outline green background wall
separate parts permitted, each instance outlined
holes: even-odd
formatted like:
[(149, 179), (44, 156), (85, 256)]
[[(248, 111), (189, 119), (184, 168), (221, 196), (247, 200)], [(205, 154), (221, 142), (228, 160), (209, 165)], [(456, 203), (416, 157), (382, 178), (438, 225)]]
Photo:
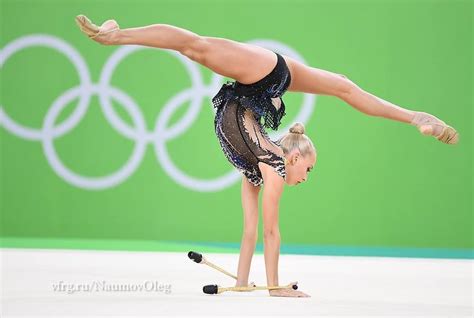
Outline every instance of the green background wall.
[[(203, 35), (229, 38), (239, 41), (272, 40), (296, 52), (309, 65), (345, 75), (366, 91), (406, 108), (432, 113), (457, 129), (461, 136), (459, 145), (446, 145), (418, 133), (414, 126), (364, 115), (335, 97), (317, 95), (310, 105), (311, 114), (305, 125), (318, 150), (318, 163), (305, 184), (286, 188), (280, 207), (280, 225), (283, 252), (321, 254), (401, 255), (443, 257), (472, 257), (472, 105), (472, 55), (472, 1), (58, 1), (24, 1), (2, 0), (1, 5), (1, 151), (1, 228), (2, 246), (185, 250), (195, 246), (237, 251), (241, 237), (242, 213), (240, 202), (240, 179), (221, 189), (199, 191), (184, 185), (171, 176), (158, 157), (155, 143), (160, 134), (151, 135), (166, 103), (192, 86), (190, 76), (177, 57), (158, 49), (141, 49), (122, 59), (112, 75), (111, 86), (134, 101), (144, 121), (144, 129), (136, 141), (115, 129), (102, 112), (98, 95), (93, 95), (82, 118), (73, 128), (51, 140), (58, 157), (70, 171), (89, 180), (110, 175), (123, 168), (137, 146), (143, 148), (143, 156), (129, 175), (107, 186), (89, 187), (71, 182), (53, 168), (41, 128), (56, 99), (71, 89), (80, 89), (78, 71), (65, 55), (49, 47), (34, 45), (18, 51), (5, 60), (6, 47), (26, 36), (49, 36), (70, 47), (82, 59), (94, 85), (98, 84), (103, 67), (116, 51), (125, 47), (99, 45), (81, 34), (74, 21), (76, 14), (86, 14), (97, 24), (114, 17), (123, 28), (159, 23), (173, 24)], [(184, 173), (198, 179), (216, 179), (233, 172), (220, 149), (213, 128), (213, 113), (209, 97), (218, 90), (209, 90), (209, 96), (203, 98), (195, 121), (180, 135), (165, 142), (170, 159)], [(279, 134), (295, 121), (303, 106), (304, 95), (288, 92), (284, 98), (288, 108)], [(79, 98), (71, 98), (53, 126), (64, 124), (77, 108)], [(113, 100), (113, 108), (124, 123), (134, 131), (133, 121), (123, 105)], [(171, 117), (170, 127), (182, 120), (189, 109), (190, 101), (186, 99)], [(188, 60), (202, 74), (204, 86), (209, 87), (212, 75), (208, 69)], [(5, 114), (16, 123), (29, 129), (18, 135), (6, 123)], [(263, 239), (260, 222), (259, 243)]]

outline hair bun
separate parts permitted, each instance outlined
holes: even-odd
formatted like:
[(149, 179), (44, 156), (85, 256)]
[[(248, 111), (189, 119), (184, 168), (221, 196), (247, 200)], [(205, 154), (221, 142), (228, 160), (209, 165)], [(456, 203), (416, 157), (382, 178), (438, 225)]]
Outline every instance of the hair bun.
[(303, 124), (298, 122), (294, 124), (293, 125), (289, 130), (290, 133), (300, 134), (304, 134), (305, 130), (305, 128)]

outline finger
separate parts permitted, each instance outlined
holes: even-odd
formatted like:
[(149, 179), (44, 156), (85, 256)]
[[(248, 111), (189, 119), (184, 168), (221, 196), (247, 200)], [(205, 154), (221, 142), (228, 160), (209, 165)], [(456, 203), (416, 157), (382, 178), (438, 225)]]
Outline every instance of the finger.
[(282, 290), (278, 290), (277, 294), (281, 296), (282, 296), (286, 297), (291, 296), (291, 291), (287, 289), (280, 289)]

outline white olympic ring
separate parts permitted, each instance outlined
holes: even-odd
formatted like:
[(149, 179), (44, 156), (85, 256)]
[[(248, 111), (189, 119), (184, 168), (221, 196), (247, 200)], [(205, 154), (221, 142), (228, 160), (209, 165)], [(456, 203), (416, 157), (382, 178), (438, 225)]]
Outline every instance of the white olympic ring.
[[(239, 180), (241, 175), (237, 168), (216, 179), (199, 179), (189, 175), (178, 168), (170, 158), (166, 145), (166, 141), (176, 138), (184, 133), (196, 119), (200, 112), (203, 98), (207, 97), (212, 98), (222, 86), (223, 76), (213, 73), (211, 84), (206, 87), (196, 63), (173, 50), (165, 50), (178, 59), (185, 67), (192, 81), (192, 86), (178, 93), (169, 100), (160, 111), (155, 122), (155, 129), (151, 132), (147, 130), (144, 117), (139, 107), (133, 99), (121, 90), (110, 85), (113, 72), (123, 58), (139, 50), (156, 48), (132, 45), (119, 47), (111, 56), (103, 67), (98, 84), (92, 83), (88, 67), (83, 57), (69, 44), (63, 40), (47, 34), (35, 34), (21, 37), (7, 44), (0, 52), (0, 68), (14, 53), (31, 46), (43, 46), (57, 50), (70, 60), (79, 74), (80, 85), (67, 90), (54, 101), (44, 117), (43, 126), (39, 129), (28, 127), (13, 120), (0, 104), (0, 125), (12, 134), (27, 140), (41, 141), (46, 158), (57, 175), (70, 184), (84, 189), (97, 190), (109, 188), (119, 184), (128, 178), (138, 167), (144, 155), (148, 143), (154, 143), (156, 157), (166, 172), (174, 181), (187, 188), (198, 191), (216, 191), (224, 189)], [(98, 94), (102, 112), (113, 128), (123, 136), (136, 142), (133, 153), (123, 167), (110, 175), (98, 177), (88, 177), (77, 174), (63, 164), (56, 152), (53, 141), (75, 128), (86, 114), (93, 94)], [(272, 40), (256, 39), (246, 43), (255, 44), (292, 57), (304, 63), (303, 58), (295, 51), (282, 43)], [(295, 120), (304, 123), (309, 119), (314, 109), (316, 95), (304, 94), (303, 105)], [(124, 122), (112, 107), (111, 98), (118, 100), (133, 120), (133, 128)], [(183, 117), (171, 127), (166, 126), (176, 109), (189, 100), (191, 104)], [(55, 122), (65, 107), (76, 98), (80, 98), (77, 106), (68, 118), (55, 127)], [(267, 134), (273, 139), (279, 138), (290, 127), (282, 127), (279, 132), (272, 131)]]

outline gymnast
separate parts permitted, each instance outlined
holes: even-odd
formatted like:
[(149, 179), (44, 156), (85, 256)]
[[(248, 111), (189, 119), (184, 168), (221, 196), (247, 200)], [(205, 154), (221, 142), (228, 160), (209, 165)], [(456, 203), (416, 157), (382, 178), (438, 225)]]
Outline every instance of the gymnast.
[[(365, 91), (344, 75), (308, 66), (288, 56), (254, 45), (234, 41), (229, 39), (199, 35), (191, 31), (168, 24), (156, 24), (140, 27), (121, 29), (115, 20), (108, 20), (98, 27), (83, 15), (78, 15), (75, 20), (81, 30), (91, 39), (103, 45), (140, 45), (176, 51), (216, 73), (235, 80), (224, 84), (211, 101), (215, 109), (214, 127), (217, 138), (227, 160), (242, 173), (241, 194), (244, 222), (244, 226), (237, 275), (236, 287), (248, 286), (249, 271), (257, 240), (259, 211), (258, 204), (259, 193), (263, 184), (262, 204), (264, 228), (264, 258), (268, 286), (278, 286), (278, 263), (280, 251), (280, 237), (278, 217), (280, 199), (285, 185), (297, 185), (308, 180), (308, 174), (315, 166), (317, 155), (316, 148), (308, 136), (302, 123), (294, 123), (287, 133), (277, 140), (270, 140), (265, 128), (277, 130), (285, 111), (285, 105), (281, 97), (286, 91), (335, 96), (361, 112), (370, 116), (382, 117), (416, 126), (422, 134), (432, 136), (445, 144), (457, 144), (459, 136), (455, 129), (431, 114), (402, 108)], [(270, 296), (294, 297), (311, 297), (302, 291), (288, 288), (269, 290)]]

